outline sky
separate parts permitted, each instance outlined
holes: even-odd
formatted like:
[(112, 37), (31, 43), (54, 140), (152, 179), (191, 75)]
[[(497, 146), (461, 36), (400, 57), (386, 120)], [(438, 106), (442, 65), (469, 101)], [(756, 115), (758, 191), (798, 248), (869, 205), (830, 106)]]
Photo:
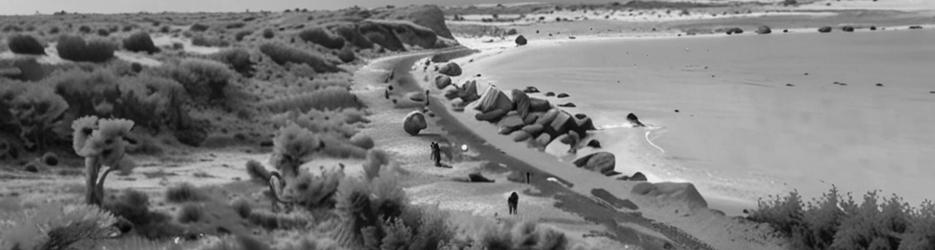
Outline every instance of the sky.
[[(174, 12), (240, 12), (248, 9), (252, 11), (264, 10), (279, 11), (286, 9), (302, 8), (315, 9), (338, 9), (356, 5), (369, 8), (391, 4), (401, 6), (413, 4), (462, 5), (493, 3), (512, 3), (536, 1), (541, 2), (555, 2), (564, 0), (0, 0), (0, 15), (29, 15), (37, 12), (47, 14), (63, 10), (67, 12), (94, 13), (134, 13), (142, 11), (153, 12), (169, 11)], [(576, 2), (610, 2), (614, 0), (572, 0)]]

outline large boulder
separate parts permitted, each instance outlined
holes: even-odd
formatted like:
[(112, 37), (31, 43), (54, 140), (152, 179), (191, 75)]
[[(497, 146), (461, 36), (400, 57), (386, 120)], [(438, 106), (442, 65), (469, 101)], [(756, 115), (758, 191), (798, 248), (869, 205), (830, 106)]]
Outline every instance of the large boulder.
[(527, 132), (523, 130), (516, 130), (510, 134), (515, 142), (519, 142), (527, 140), (531, 138), (533, 136)]
[(375, 145), (373, 139), (369, 136), (362, 133), (358, 133), (354, 135), (349, 139), (350, 143), (358, 147), (365, 149), (370, 149), (374, 147)]
[(511, 90), (512, 100), (514, 104), (514, 108), (519, 114), (521, 118), (525, 118), (530, 111), (530, 99), (526, 93), (517, 89)]
[(461, 92), (460, 88), (455, 85), (448, 85), (453, 87), (447, 88), (443, 91), (445, 91), (444, 95), (446, 99), (451, 100), (460, 97), (460, 92)]
[(542, 125), (538, 124), (531, 124), (523, 127), (522, 126), (522, 130), (532, 135), (539, 135), (544, 129), (544, 127)]
[(528, 141), (528, 145), (541, 151), (544, 150), (551, 141), (552, 137), (547, 134), (543, 133), (533, 139)]
[(549, 102), (549, 101), (543, 99), (535, 98), (529, 98), (530, 106), (530, 110), (533, 112), (544, 112), (548, 111), (552, 108)]
[(509, 110), (502, 109), (498, 109), (489, 112), (481, 113), (477, 113), (475, 116), (476, 119), (481, 121), (496, 122), (500, 120), (508, 111)]
[(439, 89), (443, 89), (450, 85), (451, 85), (452, 81), (450, 77), (445, 75), (440, 75), (435, 77), (435, 86)]
[(557, 109), (551, 109), (544, 113), (536, 120), (535, 124), (539, 124), (545, 127), (550, 125), (552, 121), (556, 118), (560, 111)]
[(586, 135), (588, 130), (589, 131), (597, 130), (591, 118), (583, 114), (576, 114), (575, 117), (575, 122), (574, 131), (581, 135)]
[(481, 97), (480, 102), (477, 106), (476, 109), (481, 112), (488, 112), (499, 109), (512, 110), (514, 105), (512, 101), (501, 91), (494, 86), (490, 86)]
[(573, 129), (576, 125), (574, 119), (571, 115), (564, 111), (559, 111), (555, 117), (548, 126), (545, 126), (545, 132), (555, 137), (559, 135), (564, 134)]
[(509, 114), (504, 117), (498, 122), (499, 132), (501, 134), (509, 134), (521, 128), (525, 125), (522, 119), (516, 114)]
[(462, 74), (462, 70), (460, 66), (456, 63), (452, 62), (449, 62), (438, 69), (438, 72), (449, 76), (459, 76)]
[(542, 112), (532, 112), (528, 114), (527, 114), (525, 118), (524, 119), (524, 123), (527, 124), (534, 124), (539, 117), (545, 113)]
[(466, 103), (470, 103), (480, 99), (480, 95), (478, 94), (476, 81), (473, 80), (465, 82), (460, 88), (459, 97)]
[(640, 122), (638, 118), (635, 114), (631, 113), (629, 113), (626, 118), (628, 122), (629, 122), (635, 127), (645, 127), (645, 125), (641, 122)]
[(658, 207), (673, 208), (677, 209), (680, 208), (687, 210), (703, 209), (707, 207), (707, 203), (694, 186), (692, 183), (675, 183), (669, 182), (655, 183), (643, 182), (636, 185), (631, 189), (631, 193), (639, 198), (646, 199), (654, 204)]
[(404, 131), (413, 136), (418, 135), (421, 130), (427, 128), (427, 123), (423, 113), (417, 111), (413, 111), (407, 115), (404, 119), (403, 127)]
[(580, 158), (574, 161), (575, 166), (604, 174), (609, 173), (614, 171), (615, 165), (615, 155), (611, 153), (607, 152), (598, 152)]
[(527, 40), (524, 36), (520, 35), (516, 37), (515, 42), (517, 46), (521, 46), (526, 45), (528, 41)]
[(760, 34), (770, 34), (771, 32), (771, 28), (765, 25), (761, 25), (763, 26), (759, 26), (755, 32), (755, 33)]

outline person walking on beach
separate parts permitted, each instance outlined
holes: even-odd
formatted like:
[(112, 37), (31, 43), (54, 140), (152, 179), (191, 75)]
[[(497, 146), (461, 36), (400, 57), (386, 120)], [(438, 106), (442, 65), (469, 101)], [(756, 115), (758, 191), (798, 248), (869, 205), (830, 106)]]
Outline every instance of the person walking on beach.
[(435, 163), (436, 168), (441, 166), (440, 160), (441, 162), (441, 150), (439, 145), (437, 142), (433, 142), (430, 144), (431, 150), (431, 158)]
[(507, 201), (508, 201), (508, 206), (509, 214), (518, 214), (517, 209), (518, 201), (519, 197), (517, 193), (516, 192), (512, 192)]
[(429, 105), (429, 90), (425, 90), (425, 97), (424, 104), (427, 108)]

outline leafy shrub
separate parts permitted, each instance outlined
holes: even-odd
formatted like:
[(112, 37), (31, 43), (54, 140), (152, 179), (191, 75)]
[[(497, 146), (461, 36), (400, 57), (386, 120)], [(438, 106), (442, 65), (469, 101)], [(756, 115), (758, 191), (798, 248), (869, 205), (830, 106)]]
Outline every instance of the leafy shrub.
[(295, 111), (300, 111), (305, 112), (312, 109), (321, 110), (328, 110), (353, 108), (354, 109), (362, 107), (357, 97), (345, 88), (334, 87), (330, 87), (321, 90), (290, 96), (281, 97), (265, 103), (264, 106), (274, 112)]
[(202, 24), (200, 24), (196, 23), (196, 24), (191, 25), (189, 30), (199, 32), (205, 31), (209, 29), (209, 26)]
[(195, 201), (202, 201), (207, 199), (207, 197), (202, 191), (191, 184), (186, 182), (175, 186), (171, 187), (166, 191), (165, 196), (166, 201), (175, 203), (179, 203)]
[(237, 72), (246, 77), (251, 77), (254, 72), (254, 63), (250, 59), (250, 53), (246, 49), (240, 48), (233, 49), (227, 49), (215, 54), (213, 58), (230, 66)]
[(226, 28), (229, 29), (236, 29), (243, 28), (245, 25), (245, 23), (239, 22), (233, 22), (235, 23), (230, 23), (226, 25)]
[(137, 52), (146, 52), (151, 54), (159, 52), (159, 48), (156, 47), (149, 34), (145, 32), (138, 32), (134, 34), (123, 40), (123, 44), (124, 48), (130, 51)]
[(214, 99), (222, 99), (225, 95), (225, 90), (229, 83), (234, 77), (233, 72), (222, 63), (210, 60), (189, 58), (184, 60), (177, 66), (167, 66), (167, 75), (182, 84), (189, 95), (194, 99), (202, 102)]
[(56, 141), (54, 129), (62, 126), (62, 116), (69, 106), (62, 97), (54, 93), (51, 88), (41, 85), (13, 82), (4, 82), (0, 79), (0, 127), (10, 127), (3, 130), (16, 133), (28, 148), (44, 148), (49, 144)]
[(267, 39), (271, 39), (273, 38), (275, 34), (273, 30), (269, 28), (263, 29), (262, 36)]
[(197, 46), (214, 47), (225, 47), (230, 45), (229, 42), (217, 37), (201, 35), (197, 35), (192, 38), (192, 44)]
[(92, 30), (89, 26), (83, 25), (79, 27), (79, 31), (82, 33), (91, 33), (92, 31)]
[(280, 171), (287, 180), (293, 179), (299, 175), (299, 168), (303, 163), (308, 161), (312, 154), (323, 146), (321, 141), (311, 131), (294, 124), (290, 124), (280, 128), (273, 140), (273, 152), (270, 161), (276, 169)]
[(331, 208), (334, 204), (334, 196), (337, 191), (338, 185), (345, 175), (342, 168), (337, 170), (325, 170), (319, 175), (314, 175), (306, 171), (299, 174), (295, 180), (289, 183), (284, 190), (285, 196), (288, 199), (311, 210), (318, 207), (326, 207)]
[(11, 246), (17, 246), (21, 249), (68, 249), (72, 246), (93, 241), (107, 236), (113, 231), (111, 226), (117, 221), (111, 214), (94, 206), (82, 205), (66, 205), (57, 203), (43, 204), (35, 209), (24, 211), (18, 211), (14, 213), (0, 213), (0, 229), (0, 247), (7, 243)]
[(20, 54), (45, 55), (45, 51), (44, 47), (37, 39), (32, 36), (28, 35), (17, 34), (9, 37), (7, 42), (9, 48), (13, 53)]
[(99, 29), (97, 32), (98, 35), (104, 37), (109, 36), (110, 32), (108, 30), (101, 28), (103, 29)]
[(237, 213), (240, 217), (245, 219), (249, 217), (253, 211), (252, 205), (250, 204), (248, 200), (241, 197), (242, 198), (238, 198), (231, 202), (231, 206)]
[(792, 192), (786, 196), (776, 196), (767, 201), (760, 201), (758, 208), (747, 215), (750, 220), (769, 224), (778, 232), (790, 238), (795, 249), (927, 249), (935, 247), (935, 227), (932, 222), (935, 221), (935, 208), (930, 201), (926, 201), (917, 209), (911, 207), (900, 198), (896, 196), (881, 200), (875, 191), (867, 193), (860, 205), (851, 198), (843, 199), (834, 186), (830, 191), (810, 202), (803, 204), (797, 192)]
[(236, 33), (235, 34), (235, 40), (239, 42), (244, 40), (243, 39), (243, 38), (252, 34), (254, 32), (250, 30), (244, 30)]
[(316, 52), (308, 52), (281, 44), (273, 43), (267, 43), (260, 46), (260, 51), (268, 56), (276, 63), (282, 65), (288, 63), (305, 64), (313, 68), (317, 73), (336, 72), (341, 71), (334, 63), (324, 58), (324, 56)]
[(345, 42), (344, 38), (335, 35), (325, 29), (321, 27), (313, 27), (299, 32), (298, 36), (303, 40), (309, 42), (315, 43), (330, 49), (339, 49), (344, 47)]
[(64, 59), (80, 62), (104, 62), (114, 57), (113, 53), (116, 49), (115, 45), (105, 40), (93, 40), (86, 42), (82, 37), (64, 35), (60, 37), (56, 46), (59, 56)]
[(272, 174), (259, 162), (254, 160), (249, 160), (246, 164), (246, 170), (252, 181), (263, 184), (266, 184)]
[(365, 158), (367, 150), (350, 143), (348, 139), (339, 136), (327, 134), (326, 135), (321, 136), (323, 142), (327, 145), (323, 148), (322, 152), (329, 156), (343, 158)]
[(189, 223), (198, 222), (204, 217), (204, 213), (203, 209), (200, 205), (192, 203), (186, 203), (180, 208), (177, 218), (180, 223)]
[(53, 26), (50, 28), (49, 29), (48, 33), (54, 35), (59, 33), (60, 32), (60, 28), (57, 26)]

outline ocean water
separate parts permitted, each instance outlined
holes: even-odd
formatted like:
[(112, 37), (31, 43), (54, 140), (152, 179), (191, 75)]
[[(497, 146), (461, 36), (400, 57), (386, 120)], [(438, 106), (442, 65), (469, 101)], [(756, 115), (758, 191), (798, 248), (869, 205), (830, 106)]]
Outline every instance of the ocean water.
[[(571, 94), (568, 99), (546, 98), (555, 103), (573, 102), (578, 106), (572, 112), (589, 114), (602, 129), (593, 134), (604, 144), (603, 150), (617, 154), (617, 170), (627, 174), (641, 170), (653, 181), (691, 181), (717, 207), (753, 207), (757, 198), (798, 189), (805, 197), (815, 197), (835, 185), (859, 198), (866, 191), (879, 189), (885, 194), (896, 193), (912, 204), (935, 198), (935, 163), (935, 91), (935, 64), (935, 31), (908, 30), (898, 31), (816, 34), (749, 35), (726, 37), (627, 39), (565, 42), (514, 48), (489, 58), (478, 58), (464, 67), (467, 72), (482, 72), (484, 79), (503, 89), (537, 86), (540, 90)], [(631, 128), (626, 124), (625, 116), (632, 111), (650, 128)]]

